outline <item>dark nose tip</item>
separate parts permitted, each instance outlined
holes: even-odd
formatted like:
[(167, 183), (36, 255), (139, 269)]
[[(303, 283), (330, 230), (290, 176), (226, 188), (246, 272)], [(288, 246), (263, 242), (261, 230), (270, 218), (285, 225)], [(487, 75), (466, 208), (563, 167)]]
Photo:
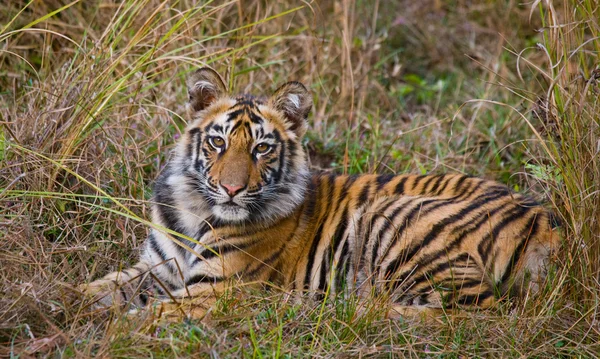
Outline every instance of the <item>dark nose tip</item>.
[(244, 186), (238, 185), (233, 185), (229, 184), (221, 183), (221, 185), (226, 191), (229, 195), (231, 197), (233, 197), (238, 193), (244, 188)]

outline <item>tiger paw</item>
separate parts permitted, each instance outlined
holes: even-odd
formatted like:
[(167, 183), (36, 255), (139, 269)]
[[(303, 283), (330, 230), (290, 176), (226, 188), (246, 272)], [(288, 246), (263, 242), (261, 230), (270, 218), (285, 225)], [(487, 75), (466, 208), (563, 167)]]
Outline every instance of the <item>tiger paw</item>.
[(94, 307), (110, 307), (114, 305), (121, 305), (121, 296), (118, 284), (113, 280), (102, 279), (92, 282), (79, 285), (78, 290), (83, 293), (85, 298), (91, 301), (91, 305)]

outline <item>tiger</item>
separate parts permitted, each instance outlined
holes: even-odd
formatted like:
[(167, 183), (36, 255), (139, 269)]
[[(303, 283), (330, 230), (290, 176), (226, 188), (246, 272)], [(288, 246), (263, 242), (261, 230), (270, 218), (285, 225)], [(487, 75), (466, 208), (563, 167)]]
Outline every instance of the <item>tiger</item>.
[(268, 284), (292, 293), (309, 293), (320, 298), (341, 294), (384, 295), (388, 303), (399, 308), (490, 308), (504, 298), (538, 292), (546, 279), (549, 260), (560, 244), (560, 226), (555, 215), (532, 199), (498, 182), (462, 174), (338, 175), (328, 172), (311, 173), (303, 142), (313, 101), (311, 94), (301, 82), (286, 82), (269, 97), (229, 94), (221, 75), (205, 66), (188, 75), (187, 82), (191, 120), (172, 151), (171, 158), (154, 183), (151, 213), (153, 225), (141, 251), (139, 262), (130, 268), (112, 273), (85, 286), (84, 291), (103, 305), (127, 305), (141, 309), (153, 300), (167, 301), (220, 296), (238, 282), (260, 287)]

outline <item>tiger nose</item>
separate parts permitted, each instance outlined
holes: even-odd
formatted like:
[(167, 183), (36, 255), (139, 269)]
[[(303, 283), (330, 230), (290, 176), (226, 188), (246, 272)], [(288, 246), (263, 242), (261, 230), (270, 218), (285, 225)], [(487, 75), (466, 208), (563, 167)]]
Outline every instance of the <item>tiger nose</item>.
[(238, 193), (245, 187), (241, 185), (236, 185), (221, 183), (221, 185), (226, 191), (229, 195), (231, 197), (233, 197)]

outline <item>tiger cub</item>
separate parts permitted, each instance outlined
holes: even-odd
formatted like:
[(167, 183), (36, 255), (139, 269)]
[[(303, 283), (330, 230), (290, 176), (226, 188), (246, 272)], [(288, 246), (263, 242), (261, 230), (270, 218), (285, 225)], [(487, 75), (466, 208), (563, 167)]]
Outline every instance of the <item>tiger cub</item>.
[(291, 291), (308, 291), (319, 295), (353, 291), (359, 294), (381, 293), (389, 297), (393, 305), (438, 308), (458, 306), (490, 307), (502, 296), (537, 290), (543, 280), (548, 256), (559, 244), (558, 228), (550, 213), (532, 200), (496, 182), (457, 174), (435, 175), (355, 175), (310, 174), (302, 141), (312, 103), (311, 95), (300, 82), (287, 82), (265, 101), (247, 95), (230, 97), (219, 74), (203, 67), (188, 78), (189, 101), (195, 116), (175, 148), (172, 158), (155, 183), (151, 217), (155, 225), (144, 245), (139, 263), (129, 269), (111, 274), (86, 286), (87, 293), (94, 294), (102, 304), (118, 303), (145, 306), (151, 296), (165, 299), (217, 295), (237, 281), (260, 283), (270, 282)]

